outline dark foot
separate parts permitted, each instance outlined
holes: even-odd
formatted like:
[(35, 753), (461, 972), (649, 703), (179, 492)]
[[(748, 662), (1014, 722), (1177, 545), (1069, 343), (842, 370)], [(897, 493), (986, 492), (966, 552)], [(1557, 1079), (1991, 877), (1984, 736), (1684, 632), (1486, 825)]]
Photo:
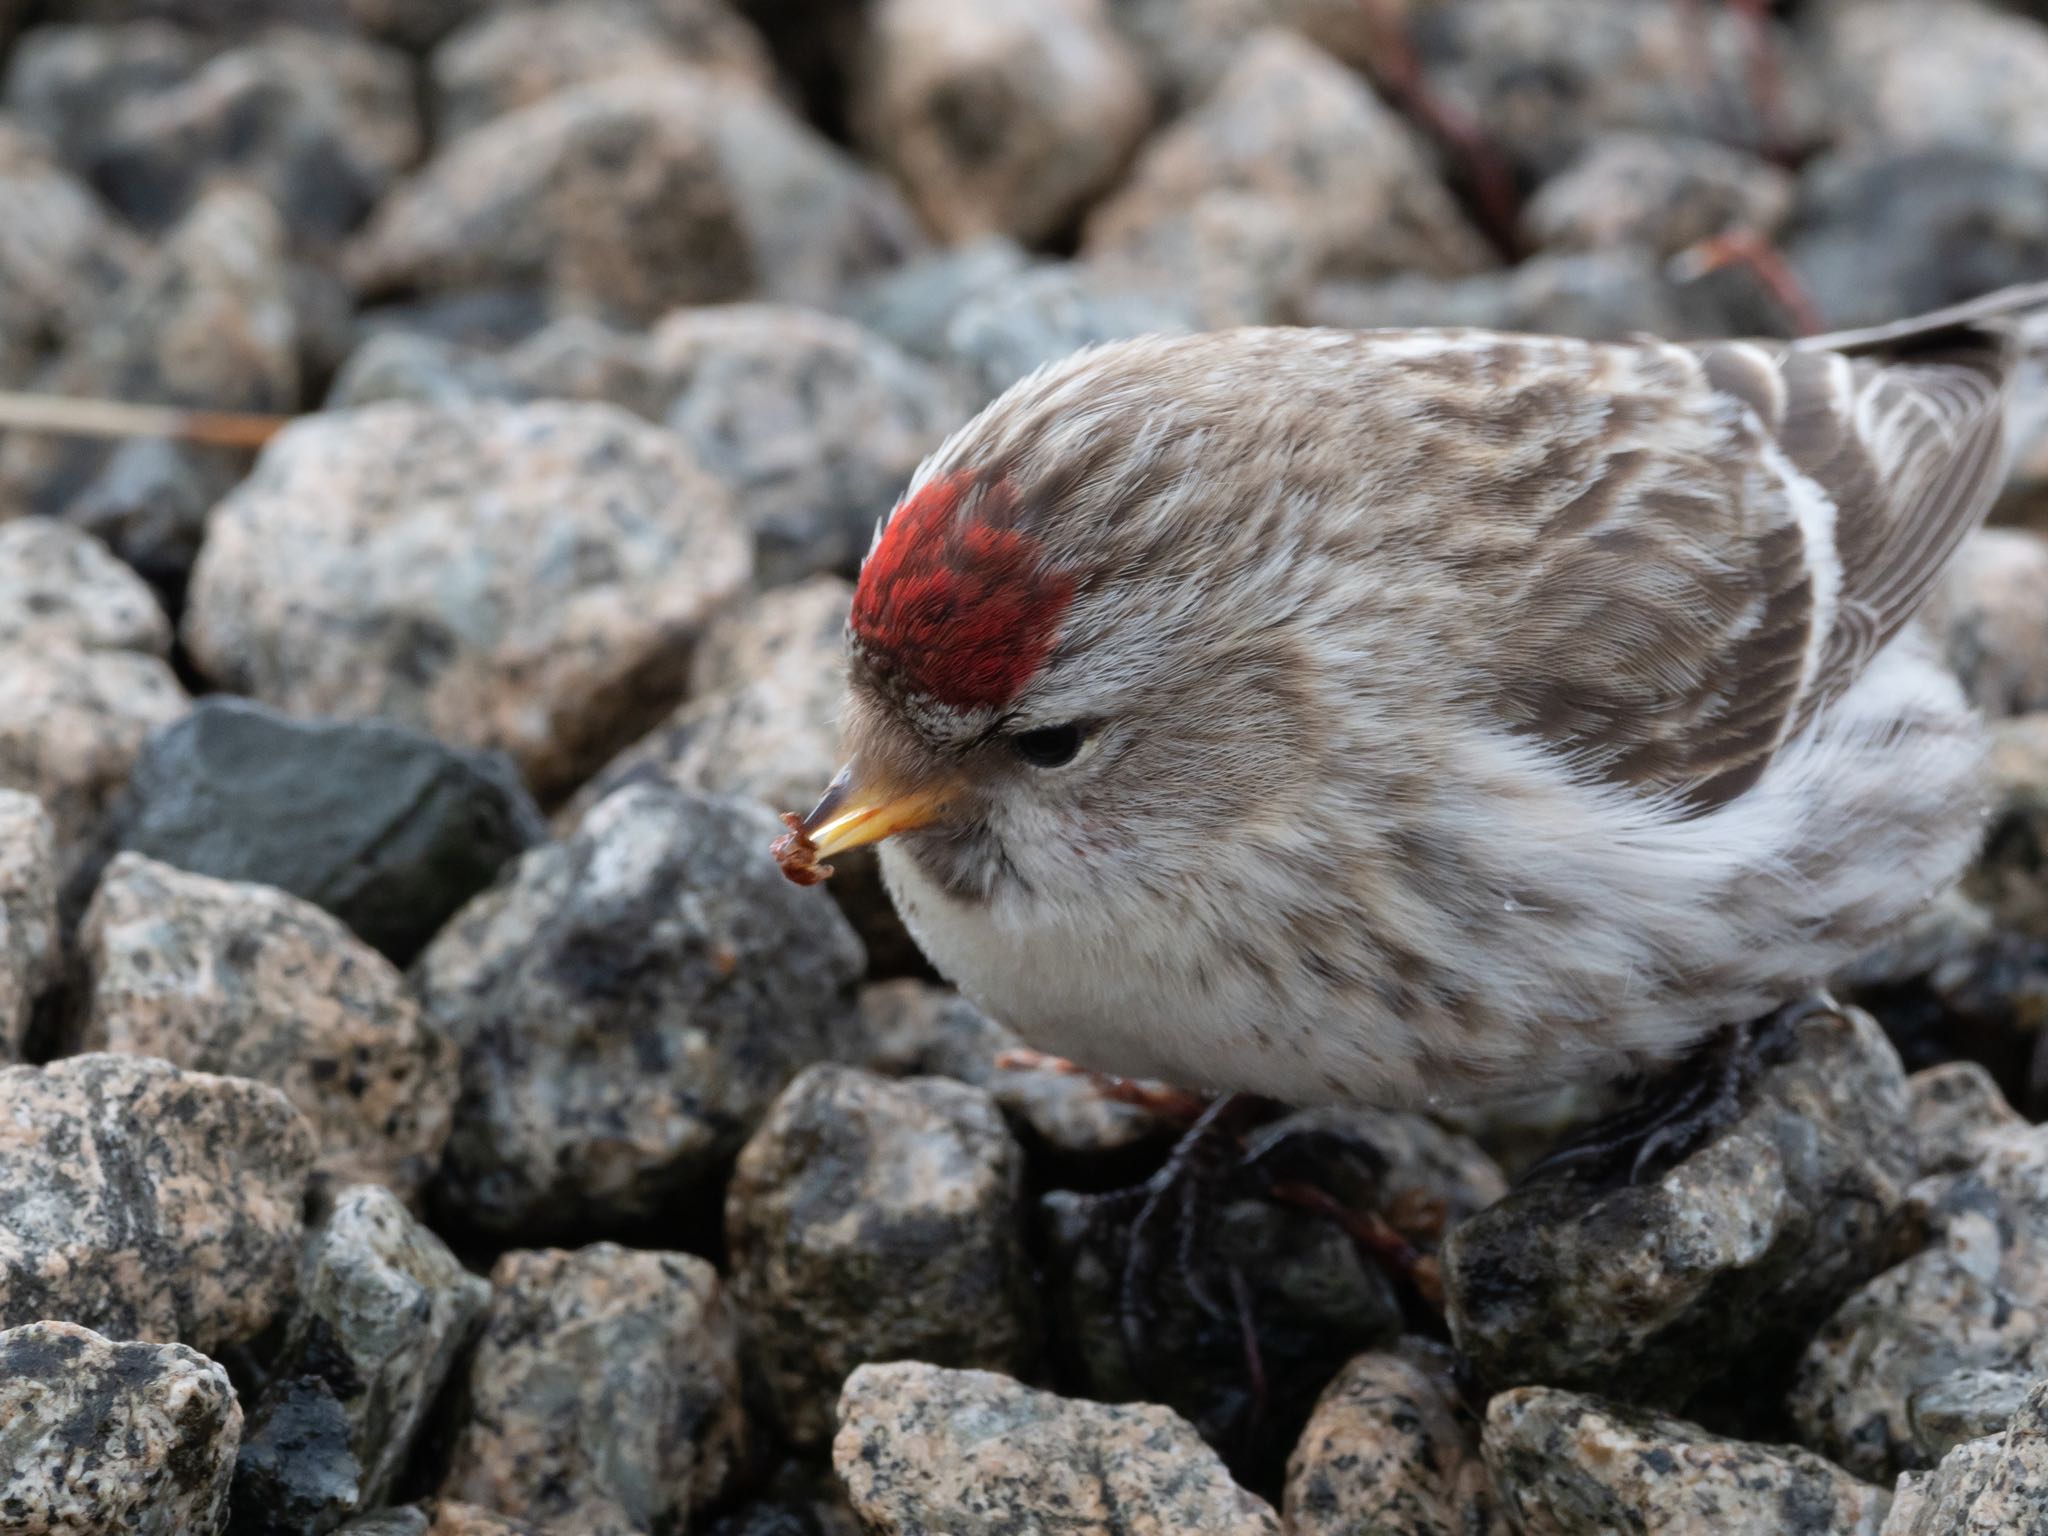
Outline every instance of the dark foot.
[(1825, 993), (1818, 993), (1756, 1021), (1723, 1027), (1687, 1056), (1646, 1083), (1641, 1096), (1623, 1110), (1588, 1127), (1530, 1167), (1517, 1182), (1518, 1187), (1565, 1178), (1610, 1188), (1643, 1183), (1677, 1163), (1739, 1117), (1747, 1090), (1765, 1068), (1777, 1061), (1797, 1024), (1816, 1013), (1835, 1011), (1839, 1005)]

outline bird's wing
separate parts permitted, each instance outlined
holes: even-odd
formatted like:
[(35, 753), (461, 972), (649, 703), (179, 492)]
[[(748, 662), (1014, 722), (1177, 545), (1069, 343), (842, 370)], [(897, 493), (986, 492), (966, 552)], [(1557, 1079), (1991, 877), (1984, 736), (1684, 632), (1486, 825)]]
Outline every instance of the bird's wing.
[[(1999, 328), (1964, 324), (1895, 333), (1851, 351), (1777, 343), (1644, 344), (1592, 353), (1606, 415), (1601, 436), (1538, 467), (1519, 515), (1529, 542), (1512, 586), (1497, 586), (1518, 643), (1493, 670), (1502, 715), (1610, 781), (1673, 797), (1697, 815), (1750, 788), (1779, 749), (1847, 688), (1925, 599), (1963, 537), (1981, 521), (2004, 472), (2006, 394), (2015, 348)], [(1499, 371), (1520, 389), (1544, 370), (1540, 348)]]

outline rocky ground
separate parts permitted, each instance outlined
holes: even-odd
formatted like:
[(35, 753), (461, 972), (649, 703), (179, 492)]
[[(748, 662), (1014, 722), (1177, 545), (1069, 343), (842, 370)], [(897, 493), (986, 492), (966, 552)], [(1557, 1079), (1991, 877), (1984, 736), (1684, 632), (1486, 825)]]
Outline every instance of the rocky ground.
[[(831, 774), (840, 627), (868, 534), (923, 453), (1031, 367), (1095, 339), (1247, 322), (1482, 323), (1593, 334), (1765, 332), (1882, 320), (2048, 272), (2048, 9), (1946, 0), (643, 0), (0, 0), (0, 388), (303, 417), (261, 451), (0, 432), (0, 1527), (26, 1532), (884, 1536), (1222, 1532), (1421, 1535), (2048, 1531), (2048, 996), (2048, 445), (2036, 444), (1937, 604), (1933, 625), (1994, 729), (1998, 806), (1969, 886), (1856, 973), (1750, 1086), (1740, 1117), (1649, 1181), (1509, 1183), (1590, 1098), (1446, 1117), (1324, 1112), (1239, 1131), (1200, 1213), (1152, 1178), (1178, 1128), (1071, 1075), (996, 1065), (1014, 1038), (928, 976), (861, 860), (822, 890), (787, 885), (764, 849)], [(1422, 1256), (1406, 1277), (1365, 1256), (1374, 1232)]]

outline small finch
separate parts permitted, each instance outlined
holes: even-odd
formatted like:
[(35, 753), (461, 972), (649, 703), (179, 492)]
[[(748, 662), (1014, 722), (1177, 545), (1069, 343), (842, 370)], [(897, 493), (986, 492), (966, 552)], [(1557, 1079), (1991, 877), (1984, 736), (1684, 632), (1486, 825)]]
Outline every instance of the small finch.
[(1043, 369), (999, 398), (923, 464), (867, 555), (850, 613), (845, 770), (777, 850), (794, 877), (821, 878), (824, 858), (873, 841), (903, 920), (941, 972), (1032, 1044), (1094, 1069), (1305, 1103), (1471, 1101), (1650, 1065), (1810, 992), (1957, 878), (1975, 850), (1983, 817), (1980, 726), (1910, 621), (2001, 484), (2021, 309), (2048, 302), (2047, 285), (1895, 327), (1798, 343), (1611, 344), (1476, 332), (1255, 329), (1104, 345)]

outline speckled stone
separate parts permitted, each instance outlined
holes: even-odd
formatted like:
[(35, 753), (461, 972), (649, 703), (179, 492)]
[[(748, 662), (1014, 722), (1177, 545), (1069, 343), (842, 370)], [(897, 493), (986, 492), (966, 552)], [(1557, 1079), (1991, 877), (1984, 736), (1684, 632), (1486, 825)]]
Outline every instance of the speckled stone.
[(111, 1341), (84, 1327), (62, 1322), (37, 1322), (0, 1332), (0, 1423), (5, 1425), (6, 1486), (0, 1489), (0, 1524), (25, 1536), (86, 1536), (102, 1532), (136, 1536), (217, 1536), (225, 1527), (231, 1476), (243, 1417), (225, 1369), (184, 1345)]
[(511, 763), (498, 752), (459, 752), (420, 732), (382, 721), (301, 721), (247, 700), (215, 694), (148, 740), (112, 820), (112, 839), (120, 847), (199, 874), (275, 887), (321, 906), (398, 964), (408, 963), (461, 905), (487, 887), (511, 859), (546, 838), (546, 824)]
[[(210, 190), (156, 248), (116, 297), (96, 308), (37, 385), (49, 393), (224, 410), (289, 411), (298, 405), (300, 384), (296, 312), (290, 294), (283, 226), (268, 202), (246, 189), (224, 186)], [(47, 515), (66, 515), (78, 499), (90, 498), (120, 453), (119, 447), (93, 439), (11, 433), (0, 439), (0, 503)], [(233, 451), (179, 448), (176, 457), (202, 479), (209, 499), (225, 490), (240, 472), (246, 457)], [(162, 561), (171, 540), (159, 538), (150, 558)], [(199, 540), (194, 528), (180, 531), (189, 551)], [(128, 559), (130, 548), (110, 536), (115, 552)]]
[(330, 241), (350, 230), (421, 151), (410, 64), (401, 54), (361, 39), (280, 26), (194, 61), (190, 73), (103, 99), (86, 141), (71, 150), (117, 208), (145, 228), (161, 228), (182, 217), (207, 187), (231, 180), (263, 194), (299, 241)]
[(442, 40), (428, 61), (435, 127), (449, 141), (504, 113), (531, 106), (566, 88), (691, 65), (761, 89), (773, 85), (773, 68), (761, 37), (721, 0), (562, 0), (543, 6), (497, 6)]
[(1195, 305), (1128, 264), (1123, 268), (1079, 262), (1057, 262), (1040, 265), (977, 288), (950, 316), (942, 339), (947, 363), (957, 371), (975, 404), (984, 404), (1036, 369), (1087, 346), (1147, 334), (1179, 334), (1198, 328)]
[[(337, 1536), (428, 1536), (433, 1519), (424, 1507), (417, 1504), (390, 1508), (359, 1517), (338, 1528)], [(502, 1531), (495, 1536), (505, 1536)]]
[(1593, 1390), (1676, 1410), (1744, 1375), (1755, 1359), (1788, 1358), (1848, 1293), (1897, 1258), (1907, 1225), (1906, 1189), (1916, 1173), (1905, 1078), (1896, 1052), (1870, 1016), (1852, 1009), (1811, 1015), (1797, 1026), (1786, 1057), (1767, 1067), (1747, 1089), (1739, 1116), (1659, 1177), (1614, 1189), (1562, 1178), (1527, 1184), (1451, 1231), (1442, 1254), (1451, 1335), (1485, 1384), (1496, 1387), (1538, 1382)]
[(283, 1094), (268, 1085), (180, 1070), (160, 1061), (114, 1055), (89, 1055), (0, 1073), (0, 1324), (60, 1318), (122, 1337), (180, 1341), (208, 1351), (249, 1338), (269, 1324), (289, 1299), (300, 1232), (300, 1206), (315, 1152), (312, 1132)]
[(1909, 1415), (1916, 1448), (1930, 1462), (1936, 1462), (1960, 1444), (2003, 1432), (2022, 1411), (2034, 1380), (2024, 1371), (1967, 1368), (1915, 1392), (1909, 1403)]
[(2048, 1376), (2048, 1357), (2038, 1320), (2048, 1305), (2048, 1127), (2031, 1127), (1998, 1137), (1973, 1170), (1923, 1185), (1920, 1193), (1934, 1237), (1929, 1247), (1864, 1284), (1828, 1319), (1804, 1354), (1788, 1407), (1804, 1441), (1861, 1475), (1877, 1478), (1931, 1465), (1934, 1458), (1914, 1434), (1913, 1405), (1917, 1396), (1968, 1371), (1994, 1370)]
[(747, 297), (825, 304), (850, 278), (896, 259), (915, 239), (907, 213), (889, 190), (764, 93), (705, 71), (679, 69), (574, 88), (492, 120), (452, 143), (383, 202), (349, 263), (353, 279), (365, 293), (434, 293), (493, 287), (541, 287), (561, 304), (632, 323), (647, 323), (677, 307)]
[(968, 414), (966, 405), (930, 368), (849, 322), (793, 307), (748, 305), (685, 311), (664, 322), (649, 339), (649, 364), (667, 404), (662, 416), (709, 471), (733, 490), (737, 511), (755, 536), (758, 580), (769, 586), (828, 571), (851, 577), (913, 470)]
[(1499, 1394), (1487, 1405), (1483, 1453), (1503, 1503), (1521, 1536), (1581, 1536), (1587, 1532), (1627, 1531), (1652, 1536), (1702, 1536), (1721, 1531), (1769, 1531), (1775, 1536), (1877, 1536), (1891, 1502), (1888, 1491), (1859, 1481), (1807, 1450), (1722, 1439), (1689, 1423), (1550, 1388), (1526, 1387)]
[(1783, 224), (1792, 207), (1795, 178), (1787, 171), (1762, 159), (1705, 140), (1662, 138), (1641, 134), (1613, 134), (1594, 139), (1567, 167), (1541, 185), (1523, 208), (1522, 229), (1531, 246), (1556, 251), (1581, 251), (1631, 245), (1667, 258), (1714, 235), (1737, 229), (1771, 237)]
[(1637, 130), (1663, 136), (1713, 139), (1748, 151), (1803, 148), (1822, 136), (1828, 112), (1823, 93), (1796, 39), (1776, 21), (1764, 23), (1776, 83), (1774, 107), (1762, 111), (1753, 89), (1756, 36), (1742, 11), (1718, 6), (1695, 12), (1682, 4), (1643, 4), (1636, 0), (1458, 0), (1456, 4), (1427, 6), (1412, 31), (1431, 88), (1445, 108), (1472, 124), (1525, 174), (1539, 178), (1561, 169), (1584, 147), (1608, 131)]
[(1275, 30), (1254, 37), (1210, 97), (1145, 147), (1124, 184), (1089, 217), (1083, 255), (1129, 265), (1190, 289), (1205, 320), (1221, 323), (1293, 318), (1315, 284), (1335, 278), (1366, 279), (1415, 268), (1445, 277), (1477, 271), (1491, 263), (1484, 243), (1459, 212), (1421, 140), (1361, 79), (1294, 33)]
[(0, 788), (25, 792), (40, 800), (53, 823), (62, 867), (68, 868), (127, 778), (150, 733), (183, 715), (190, 702), (167, 663), (157, 656), (125, 651), (89, 651), (54, 641), (0, 642), (0, 695), (8, 704), (0, 713)]
[(194, 580), (184, 636), (198, 664), (217, 682), (299, 715), (382, 716), (419, 726), (457, 746), (505, 749), (543, 795), (575, 783), (674, 702), (683, 687), (689, 644), (710, 613), (745, 585), (751, 562), (727, 495), (673, 436), (605, 405), (540, 404), (457, 408), (391, 405), (305, 418), (270, 445), (253, 476), (216, 510)]
[[(787, 676), (796, 681), (809, 680), (843, 657), (845, 626), (853, 590), (852, 582), (829, 575), (754, 594), (720, 614), (706, 629), (692, 658), (691, 693), (706, 694), (737, 687), (763, 676)], [(831, 674), (834, 686), (843, 684), (843, 670)]]
[(326, 1182), (383, 1182), (409, 1201), (435, 1168), (449, 1133), (456, 1087), (454, 1052), (423, 1019), (399, 971), (327, 913), (279, 890), (190, 874), (133, 854), (122, 854), (107, 868), (78, 935), (81, 987), (65, 1044), (72, 1051), (109, 1051), (161, 1058), (181, 1067), (263, 1081), (280, 1088), (306, 1116), (319, 1142), (318, 1174)]
[(39, 516), (0, 522), (0, 644), (31, 643), (70, 644), (84, 650), (122, 650), (161, 656), (168, 654), (171, 637), (169, 622), (146, 585), (98, 540), (62, 522)]
[[(424, 1531), (424, 1536), (543, 1536), (542, 1528), (462, 1501), (443, 1499), (435, 1502), (433, 1522)], [(593, 1536), (602, 1536), (602, 1532), (593, 1532)], [(549, 1527), (550, 1532), (560, 1528)]]
[(2027, 1128), (2027, 1121), (2009, 1105), (1989, 1072), (1978, 1061), (1956, 1060), (1925, 1069), (1908, 1078), (1909, 1112), (1917, 1153), (1917, 1165), (1922, 1176), (1964, 1172), (1980, 1163), (2000, 1142)]
[(0, 788), (0, 1066), (19, 1060), (37, 1000), (58, 982), (62, 968), (58, 923), (55, 833), (39, 802), (30, 796)]
[(1964, 878), (1964, 890), (1992, 914), (1999, 927), (2048, 940), (2048, 881), (2042, 874), (2048, 867), (2048, 711), (2039, 711), (1993, 723), (1988, 776), (1993, 812), (1979, 860)]
[(1161, 1136), (1167, 1129), (1150, 1111), (1106, 1097), (1095, 1078), (1048, 1068), (999, 1066), (999, 1057), (1026, 1044), (955, 991), (912, 978), (872, 984), (861, 991), (861, 1066), (897, 1077), (928, 1073), (970, 1083), (987, 1091), (1025, 1142), (1063, 1156), (1089, 1157), (1112, 1153)]
[(423, 955), (414, 974), (424, 999), (462, 1049), (462, 1093), (440, 1193), (467, 1218), (499, 1232), (652, 1217), (708, 1184), (802, 1065), (833, 1056), (850, 1026), (850, 988), (864, 966), (859, 941), (823, 891), (791, 886), (765, 854), (779, 823), (762, 807), (646, 785), (625, 789), (594, 808), (572, 838), (527, 855), (513, 875), (465, 909)]
[(736, 1332), (715, 1270), (696, 1257), (599, 1245), (579, 1250), (515, 1251), (498, 1260), (484, 1334), (470, 1365), (443, 1494), (580, 1536), (615, 1536), (687, 1528), (692, 1517), (719, 1496), (744, 1445)]
[(1427, 12), (1434, 0), (1394, 0), (1370, 10), (1350, 0), (1108, 0), (1111, 19), (1139, 55), (1157, 94), (1169, 105), (1185, 107), (1206, 97), (1239, 59), (1250, 37), (1278, 25), (1297, 32), (1363, 73), (1375, 60), (1380, 25), (1408, 26), (1415, 15)]
[(1149, 122), (1152, 103), (1138, 60), (1107, 21), (1103, 0), (986, 0), (965, 7), (948, 0), (882, 0), (873, 7), (862, 65), (852, 76), (854, 124), (862, 145), (901, 181), (928, 228), (949, 243), (993, 234), (1036, 243), (1059, 233), (1117, 176)]
[(1461, 1406), (1453, 1377), (1455, 1361), (1449, 1351), (1414, 1340), (1399, 1352), (1368, 1353), (1352, 1359), (1326, 1388), (1304, 1430), (1288, 1466), (1284, 1512), (1287, 1530), (1296, 1536), (1506, 1536), (1507, 1528), (1479, 1455), (1477, 1427)]
[(68, 175), (38, 138), (0, 120), (0, 387), (19, 388), (29, 383), (39, 365), (73, 332), (83, 327), (142, 261), (142, 244), (115, 219), (88, 186)]
[(1281, 1528), (1273, 1509), (1232, 1482), (1222, 1464), (1183, 1419), (1166, 1409), (1146, 1404), (1111, 1406), (1035, 1391), (994, 1373), (903, 1363), (864, 1366), (852, 1375), (840, 1400), (834, 1463), (867, 1530), (875, 1536), (994, 1536), (1038, 1528), (1048, 1511), (1059, 1510), (1062, 1536), (1279, 1536)]
[(8, 113), (75, 167), (86, 165), (106, 121), (108, 102), (170, 89), (200, 67), (208, 51), (206, 40), (158, 17), (136, 17), (134, 4), (121, 4), (127, 15), (80, 19), (82, 24), (39, 25), (20, 38), (9, 52), (1, 97)]
[(1973, 704), (1993, 718), (2048, 709), (2048, 538), (2029, 529), (1992, 528), (1980, 530), (1964, 543), (1939, 585), (1923, 622), (1941, 638), (1944, 654)]
[(380, 1185), (360, 1185), (340, 1191), (306, 1243), (295, 1310), (275, 1369), (280, 1376), (314, 1376), (326, 1381), (339, 1405), (360, 1475), (359, 1508), (373, 1508), (391, 1493), (439, 1392), (474, 1333), (491, 1297), (483, 1278), (468, 1273), (439, 1239), (410, 1215), (392, 1193)]
[(865, 1361), (901, 1358), (1029, 1375), (1035, 1362), (1035, 1310), (1023, 1240), (1023, 1155), (986, 1092), (938, 1077), (893, 1081), (845, 1066), (818, 1064), (792, 1081), (740, 1155), (726, 1198), (726, 1235), (734, 1294), (744, 1320), (750, 1359), (784, 1430), (797, 1445), (824, 1445), (833, 1433), (833, 1406), (848, 1374)]
[(2041, 1382), (2028, 1391), (2005, 1432), (1956, 1445), (1932, 1473), (1904, 1475), (1882, 1536), (1995, 1536), (2048, 1529), (2048, 1382)]

